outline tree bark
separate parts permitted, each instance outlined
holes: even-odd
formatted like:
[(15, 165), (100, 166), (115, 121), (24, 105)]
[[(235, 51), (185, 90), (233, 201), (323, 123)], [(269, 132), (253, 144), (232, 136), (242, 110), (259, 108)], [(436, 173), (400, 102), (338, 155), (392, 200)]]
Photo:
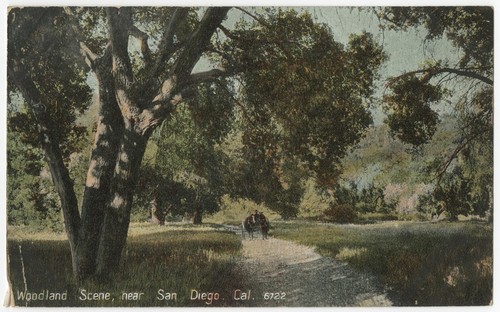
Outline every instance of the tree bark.
[(99, 109), (97, 126), (87, 174), (81, 212), (82, 220), (77, 251), (78, 272), (76, 276), (78, 280), (83, 280), (94, 273), (96, 268), (96, 260), (101, 230), (104, 219), (104, 214), (114, 170), (121, 136), (123, 132), (123, 123), (118, 105), (114, 96), (113, 85), (111, 81), (111, 59), (107, 53), (99, 59), (94, 61), (94, 69), (99, 85)]
[(167, 214), (169, 209), (167, 207), (163, 206), (159, 197), (158, 190), (155, 191), (155, 192), (153, 200), (151, 202), (151, 222), (152, 224), (161, 225), (165, 225), (166, 217)]
[(157, 197), (155, 193), (153, 200), (151, 202), (150, 215), (151, 213), (151, 223), (157, 225), (162, 225), (162, 223), (160, 211), (159, 202)]
[(133, 199), (133, 192), (137, 180), (139, 169), (149, 137), (137, 133), (132, 129), (125, 129), (121, 142), (120, 148), (109, 195), (105, 212), (103, 225), (101, 231), (97, 261), (96, 275), (102, 279), (107, 279), (112, 272), (115, 272), (120, 263), (121, 253), (125, 245), (130, 221), (130, 215)]
[(201, 208), (197, 207), (195, 211), (192, 219), (192, 223), (197, 225), (202, 224), (202, 213)]

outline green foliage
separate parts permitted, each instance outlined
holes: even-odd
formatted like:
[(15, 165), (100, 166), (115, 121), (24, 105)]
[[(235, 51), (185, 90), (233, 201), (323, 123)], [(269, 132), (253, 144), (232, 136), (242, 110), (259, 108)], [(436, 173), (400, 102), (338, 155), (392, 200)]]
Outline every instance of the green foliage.
[(238, 199), (234, 199), (227, 195), (224, 195), (221, 200), (220, 208), (221, 209), (214, 214), (206, 217), (204, 221), (219, 224), (228, 224), (240, 226), (244, 219), (255, 211), (263, 212), (267, 219), (272, 222), (281, 218), (279, 214), (263, 204), (258, 204), (251, 200), (239, 198)]
[(49, 181), (50, 177), (42, 177), (41, 173), (44, 168), (42, 160), (43, 156), (40, 150), (22, 142), (17, 132), (9, 132), (7, 144), (7, 173), (9, 177), (7, 181), (7, 223), (13, 225), (24, 225), (32, 227), (41, 228), (47, 227), (57, 231), (62, 230), (62, 222), (60, 212), (59, 201), (53, 187)]
[[(363, 200), (357, 199), (355, 205), (360, 213), (373, 211), (388, 212), (398, 212), (398, 217), (411, 220), (429, 219), (436, 216), (443, 211), (443, 205), (435, 199), (433, 191), (436, 187), (436, 172), (443, 169), (443, 164), (457, 148), (456, 144), (463, 139), (463, 131), (460, 127), (461, 121), (457, 116), (449, 115), (443, 115), (432, 139), (416, 152), (413, 148), (389, 136), (388, 125), (384, 124), (369, 129), (366, 135), (348, 156), (344, 157), (342, 179), (348, 182), (342, 186), (349, 188), (349, 182), (354, 182), (361, 192), (346, 190), (345, 198), (348, 202), (353, 203), (348, 198), (349, 194), (363, 195), (361, 190), (366, 189)], [(472, 215), (478, 217), (488, 214), (492, 206), (490, 187), (492, 171), (491, 128), (475, 117), (476, 129), (482, 139), (470, 142), (457, 159), (452, 159), (449, 169), (443, 175), (442, 180), (445, 185), (450, 178), (455, 177), (454, 168), (460, 168), (460, 174), (456, 177), (455, 184), (462, 179), (468, 186), (466, 191), (469, 197), (466, 203), (459, 204), (471, 208), (467, 211), (463, 211), (464, 215)], [(383, 189), (384, 195), (384, 203), (376, 199), (380, 196), (373, 196), (380, 192), (377, 188)]]
[[(156, 149), (154, 159), (150, 161), (141, 168), (140, 185), (137, 197), (139, 209), (149, 209), (151, 200), (155, 200), (161, 209), (165, 209), (169, 215), (178, 216), (191, 215), (198, 210), (208, 214), (213, 213), (219, 209), (219, 201), (223, 193), (223, 188), (221, 166), (222, 159), (220, 154), (215, 148), (215, 144), (227, 133), (231, 110), (224, 112), (227, 106), (215, 99), (216, 94), (210, 86), (200, 87), (200, 98), (187, 104), (182, 104), (177, 107), (177, 112), (158, 129), (154, 136)], [(209, 113), (209, 107), (213, 107), (214, 111)], [(206, 124), (203, 118), (208, 118)], [(201, 114), (204, 110), (208, 114)]]
[[(348, 148), (359, 140), (371, 120), (368, 106), (372, 99), (378, 69), (386, 57), (370, 33), (351, 35), (348, 46), (336, 42), (328, 26), (315, 23), (309, 13), (269, 8), (263, 17), (237, 23), (232, 31), (222, 26), (206, 50), (205, 56), (216, 66), (224, 68), (230, 78), (219, 78), (196, 85), (190, 85), (184, 101), (154, 136), (158, 150), (151, 168), (145, 168), (139, 185), (140, 189), (138, 210), (147, 207), (152, 198), (159, 200), (163, 206), (176, 207), (177, 214), (200, 209), (210, 213), (217, 210), (219, 197), (226, 193), (265, 203), (286, 218), (296, 217), (306, 178), (314, 177), (322, 188), (332, 186), (339, 174), (338, 164)], [(105, 8), (15, 8), (9, 12), (9, 57), (25, 64), (41, 94), (41, 101), (57, 127), (55, 141), (61, 143), (66, 159), (84, 149), (81, 138), (86, 130), (75, 120), (88, 107), (91, 92), (79, 42), (83, 42), (97, 55), (103, 55), (109, 38)], [(152, 99), (152, 92), (157, 92), (158, 82), (168, 78), (179, 54), (175, 51), (185, 43), (199, 24), (200, 9), (193, 7), (179, 23), (168, 51), (161, 51), (162, 34), (176, 8), (130, 8), (133, 27), (130, 32), (129, 53), (134, 79), (127, 91), (143, 105)], [(11, 113), (9, 129), (23, 133), (26, 141), (37, 142), (36, 122), (23, 106), (17, 89), (9, 84)], [(241, 133), (243, 147), (237, 160), (224, 158), (219, 147), (231, 132)], [(164, 52), (171, 59), (159, 60), (158, 77), (150, 78), (151, 67), (146, 60)], [(72, 173), (81, 182), (83, 162), (78, 162)], [(149, 40), (147, 50), (136, 37), (140, 31)], [(150, 193), (149, 188), (159, 189)]]
[[(82, 113), (88, 106), (90, 102), (91, 89), (86, 82), (85, 64), (83, 62), (71, 23), (71, 17), (65, 14), (62, 8), (33, 8), (12, 8), (9, 12), (8, 51), (10, 59), (14, 58), (22, 61), (29, 71), (32, 79), (39, 91), (41, 96), (40, 100), (51, 119), (56, 121), (57, 129), (52, 129), (54, 136), (61, 145), (63, 155), (67, 157), (74, 152), (80, 137), (85, 134), (85, 128), (80, 126), (75, 122), (78, 115)], [(9, 82), (9, 107), (11, 111), (8, 124), (9, 130), (21, 133), (24, 141), (37, 146), (39, 142), (37, 123), (32, 114), (26, 108), (21, 97), (13, 97), (18, 95), (15, 85)]]
[[(370, 34), (353, 35), (347, 49), (335, 41), (328, 27), (313, 22), (310, 15), (292, 10), (269, 9), (266, 15), (253, 23), (241, 22), (235, 31), (231, 32), (230, 40), (221, 45), (221, 49), (230, 53), (230, 61), (222, 60), (222, 64), (240, 71), (241, 81), (244, 85), (245, 122), (249, 125), (245, 130), (249, 140), (244, 140), (245, 144), (254, 149), (252, 143), (261, 147), (262, 158), (258, 161), (268, 167), (261, 170), (269, 172), (277, 160), (285, 158), (291, 154), (296, 156), (307, 169), (313, 171), (321, 185), (332, 185), (338, 174), (337, 166), (340, 158), (344, 155), (348, 147), (357, 142), (372, 118), (366, 108), (366, 98), (370, 97), (373, 91), (373, 84), (379, 66), (384, 59), (384, 55)], [(254, 127), (255, 123), (264, 127)]]
[[(402, 140), (418, 146), (427, 143), (435, 130), (439, 118), (429, 105), (442, 99), (450, 99), (454, 105), (454, 116), (459, 123), (452, 141), (455, 147), (450, 150), (436, 151), (434, 160), (430, 160), (429, 171), (434, 171), (433, 181), (437, 181), (433, 193), (422, 198), (421, 211), (439, 212), (446, 211), (453, 220), (460, 214), (465, 215), (473, 214), (484, 215), (485, 211), (492, 209), (491, 199), (493, 163), (492, 155), (493, 125), (492, 111), (493, 103), (493, 9), (489, 7), (416, 7), (412, 8), (390, 7), (375, 9), (380, 19), (384, 21), (383, 27), (396, 30), (406, 30), (411, 27), (424, 27), (427, 32), (426, 41), (445, 37), (452, 42), (459, 52), (455, 58), (429, 61), (419, 69), (391, 79), (389, 85), (392, 93), (384, 99), (393, 111), (387, 121), (393, 132)], [(450, 92), (444, 92), (444, 85), (450, 88)]]
[(304, 181), (313, 176), (320, 187), (330, 187), (339, 175), (338, 163), (349, 147), (358, 141), (371, 119), (367, 106), (373, 91), (374, 81), (377, 77), (377, 71), (385, 56), (370, 34), (364, 33), (351, 36), (349, 45), (345, 48), (333, 39), (332, 33), (327, 26), (314, 23), (310, 15), (292, 10), (268, 9), (263, 16), (256, 16), (252, 22), (241, 20), (232, 31), (223, 29), (227, 41), (217, 40), (211, 58), (228, 70), (237, 72), (237, 83), (226, 85), (226, 94), (232, 94), (237, 104), (236, 114), (237, 118), (233, 128), (238, 135), (239, 145), (226, 161), (227, 169), (225, 184), (231, 196), (247, 198), (266, 205), (285, 218), (296, 217), (304, 190)]
[(466, 177), (463, 173), (461, 167), (456, 166), (451, 173), (447, 174), (441, 179), (440, 183), (431, 194), (427, 195), (423, 200), (423, 205), (432, 209), (438, 215), (442, 212), (446, 212), (450, 220), (457, 220), (459, 215), (467, 216), (472, 214), (477, 216), (484, 217), (491, 204), (489, 194), (490, 190), (486, 189), (479, 190), (474, 188), (474, 182)]
[(326, 210), (330, 208), (330, 204), (334, 199), (331, 193), (318, 191), (317, 185), (312, 178), (306, 181), (304, 189), (304, 193), (299, 206), (298, 217), (306, 219), (319, 220), (323, 215)]
[(471, 66), (472, 67), (476, 66), (480, 68), (489, 67), (493, 64), (493, 8), (485, 6), (453, 7), (446, 7), (385, 7), (378, 10), (377, 12), (380, 18), (389, 22), (385, 27), (398, 30), (406, 30), (411, 27), (416, 27), (422, 25), (426, 28), (427, 32), (426, 40), (433, 40), (446, 36), (455, 46), (460, 48), (463, 52), (461, 59), (459, 63), (461, 67)]
[(372, 212), (388, 213), (393, 212), (395, 208), (395, 202), (389, 198), (386, 198), (385, 189), (380, 187), (378, 187), (371, 183), (363, 187), (359, 186), (352, 181), (348, 183), (341, 184), (340, 182), (335, 189), (335, 199), (337, 204), (342, 205), (347, 205), (356, 211), (362, 213), (374, 213)]
[(232, 124), (235, 118), (235, 101), (231, 94), (227, 89), (231, 86), (231, 82), (227, 79), (222, 79), (212, 83), (206, 83), (197, 87), (197, 95), (188, 100), (189, 110), (193, 120), (193, 126), (197, 127), (205, 139), (210, 143), (220, 143), (226, 136), (232, 128)]
[(355, 221), (357, 217), (356, 211), (354, 207), (347, 203), (337, 204), (331, 203), (329, 208), (324, 213), (324, 220), (328, 222), (337, 223), (351, 223)]
[(384, 97), (384, 102), (392, 111), (386, 121), (394, 135), (404, 142), (417, 146), (427, 143), (432, 137), (436, 130), (436, 126), (439, 121), (438, 115), (430, 106), (438, 101), (442, 98), (443, 92), (440, 88), (422, 81), (415, 77), (401, 78), (393, 85), (391, 86), (392, 94)]

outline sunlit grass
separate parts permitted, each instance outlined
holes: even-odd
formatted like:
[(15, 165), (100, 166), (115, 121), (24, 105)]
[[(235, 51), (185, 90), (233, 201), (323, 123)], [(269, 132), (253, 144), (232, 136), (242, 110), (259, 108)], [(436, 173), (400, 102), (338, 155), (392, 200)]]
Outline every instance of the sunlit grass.
[(334, 225), (307, 223), (274, 223), (274, 236), (281, 238), (290, 239), (306, 245), (316, 246), (319, 253), (347, 262), (357, 269), (371, 272), (379, 276), (385, 282), (394, 301), (402, 305), (489, 305), (492, 299), (492, 226), (482, 223), (461, 222), (455, 223), (434, 223), (389, 222), (371, 225)]
[[(232, 233), (217, 231), (206, 226), (196, 227), (185, 225), (162, 227), (145, 224), (132, 224), (128, 241), (123, 257), (123, 264), (114, 275), (112, 283), (102, 284), (90, 281), (77, 286), (72, 277), (68, 242), (58, 235), (51, 236), (46, 233), (36, 234), (28, 234), (19, 229), (10, 228), (8, 244), (10, 267), (9, 276), (14, 286), (14, 296), (17, 300), (17, 291), (22, 291), (26, 288), (31, 292), (40, 292), (46, 289), (56, 292), (68, 291), (68, 301), (16, 301), (17, 306), (30, 306), (206, 306), (205, 302), (189, 300), (191, 288), (203, 291), (218, 292), (227, 297), (232, 287), (239, 279), (233, 275), (232, 269), (241, 245), (240, 239)], [(79, 301), (80, 289), (84, 289), (88, 292), (110, 292), (115, 301)], [(177, 301), (158, 300), (158, 289), (177, 294)], [(121, 300), (122, 292), (142, 292), (141, 301)], [(220, 301), (211, 303), (218, 306), (228, 304)]]

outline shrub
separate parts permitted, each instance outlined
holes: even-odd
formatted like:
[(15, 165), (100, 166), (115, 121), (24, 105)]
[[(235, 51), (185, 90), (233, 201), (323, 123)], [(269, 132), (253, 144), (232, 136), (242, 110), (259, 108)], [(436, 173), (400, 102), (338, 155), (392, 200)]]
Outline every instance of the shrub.
[(364, 213), (359, 215), (357, 219), (359, 223), (373, 223), (381, 221), (393, 221), (398, 220), (398, 215), (394, 213), (387, 213), (376, 212), (372, 213)]
[(349, 223), (354, 222), (357, 218), (357, 214), (355, 210), (351, 205), (347, 204), (335, 204), (331, 203), (329, 208), (324, 213), (324, 220), (328, 222), (341, 223)]

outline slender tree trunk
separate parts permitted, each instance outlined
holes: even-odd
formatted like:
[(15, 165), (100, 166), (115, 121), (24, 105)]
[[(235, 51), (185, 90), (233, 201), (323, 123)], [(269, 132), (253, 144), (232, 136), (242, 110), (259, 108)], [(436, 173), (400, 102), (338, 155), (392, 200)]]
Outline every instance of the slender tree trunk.
[(20, 90), (22, 94), (33, 114), (37, 118), (40, 135), (41, 150), (42, 149), (51, 174), (52, 180), (60, 199), (64, 218), (65, 227), (69, 242), (72, 258), (72, 265), (75, 276), (78, 271), (78, 262), (77, 243), (79, 239), (79, 231), (81, 224), (81, 219), (78, 210), (78, 202), (73, 187), (73, 182), (70, 177), (68, 169), (65, 166), (59, 144), (55, 138), (53, 124), (41, 99), (40, 94), (29, 73), (20, 61), (13, 59), (8, 63), (8, 68), (9, 76), (14, 82)]
[(152, 224), (161, 225), (165, 225), (165, 221), (168, 211), (167, 207), (162, 206), (161, 199), (160, 201), (159, 195), (159, 191), (155, 190), (153, 197), (154, 197), (152, 201), (151, 202), (151, 222)]
[(151, 202), (151, 206), (150, 210), (151, 216), (151, 223), (157, 225), (162, 225), (160, 211), (159, 202), (156, 194), (155, 194), (153, 199)]
[(192, 223), (197, 225), (202, 224), (203, 210), (203, 202), (200, 202), (198, 206), (197, 204), (192, 220)]

